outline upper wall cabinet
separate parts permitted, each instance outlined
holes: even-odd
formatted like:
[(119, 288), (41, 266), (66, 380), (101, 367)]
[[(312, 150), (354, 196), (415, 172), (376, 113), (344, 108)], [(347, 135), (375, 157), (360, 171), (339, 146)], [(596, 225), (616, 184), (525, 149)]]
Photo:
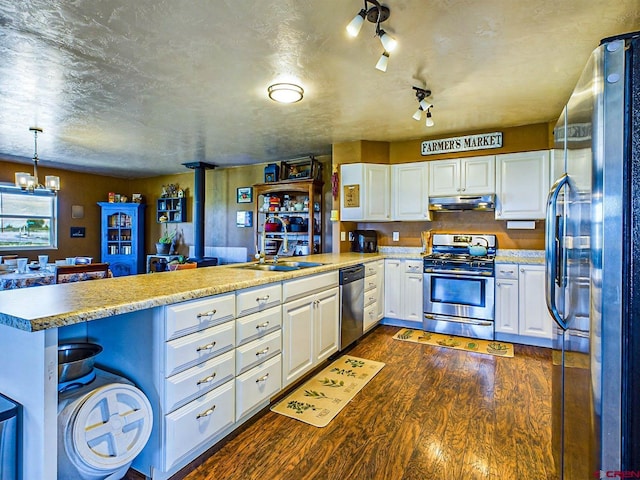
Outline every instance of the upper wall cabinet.
[(391, 220), (390, 205), (390, 171), (388, 165), (358, 163), (341, 165), (341, 204), (340, 209), (342, 221), (387, 221)]
[(394, 165), (391, 168), (392, 219), (392, 220), (411, 221), (420, 221), (431, 220), (431, 213), (428, 209), (428, 185), (429, 167), (428, 162), (411, 163)]
[(501, 220), (533, 220), (545, 218), (547, 196), (549, 189), (549, 151), (540, 151), (526, 152), (498, 155), (496, 157), (496, 201), (495, 218)]
[(429, 162), (429, 193), (430, 197), (461, 195), (468, 195), (489, 194), (495, 192), (495, 155), (474, 157), (458, 159), (433, 161)]

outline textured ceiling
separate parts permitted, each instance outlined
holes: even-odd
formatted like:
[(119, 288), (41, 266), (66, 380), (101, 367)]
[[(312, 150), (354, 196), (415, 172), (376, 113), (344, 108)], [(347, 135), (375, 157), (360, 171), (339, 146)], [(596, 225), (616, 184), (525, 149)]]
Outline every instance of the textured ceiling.
[[(385, 74), (373, 68), (383, 50), (369, 21), (355, 40), (347, 37), (344, 27), (363, 6), (362, 0), (305, 1), (301, 0), (66, 0), (0, 0), (0, 157), (27, 162), (34, 152), (30, 125), (45, 129), (37, 143), (42, 165), (129, 177), (138, 177), (185, 171), (182, 162), (204, 161), (220, 165), (239, 165), (329, 153), (332, 143), (359, 140), (389, 141), (422, 138), (463, 131), (544, 122), (557, 118), (589, 56), (601, 38), (640, 29), (640, 1), (636, 0), (388, 0), (391, 16), (382, 27), (399, 41)], [(275, 104), (265, 95), (268, 84), (289, 79), (300, 83), (305, 89), (304, 101), (289, 105)], [(412, 85), (431, 88), (435, 126), (428, 129), (411, 117), (418, 106)]]

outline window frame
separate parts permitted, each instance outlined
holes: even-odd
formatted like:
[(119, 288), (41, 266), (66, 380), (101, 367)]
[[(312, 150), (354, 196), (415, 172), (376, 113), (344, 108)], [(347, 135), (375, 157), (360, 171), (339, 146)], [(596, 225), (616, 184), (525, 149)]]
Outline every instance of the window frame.
[(26, 246), (12, 245), (0, 245), (0, 256), (3, 252), (18, 251), (45, 250), (54, 250), (58, 248), (58, 205), (56, 193), (45, 189), (36, 189), (32, 192), (26, 191), (18, 187), (6, 185), (0, 185), (0, 194), (5, 195), (28, 195), (42, 197), (51, 197), (51, 207), (50, 216), (34, 215), (25, 215), (5, 214), (2, 210), (2, 202), (0, 202), (0, 220), (6, 218), (31, 219), (39, 219), (48, 220), (50, 225), (49, 238), (49, 244), (45, 245), (30, 245)]

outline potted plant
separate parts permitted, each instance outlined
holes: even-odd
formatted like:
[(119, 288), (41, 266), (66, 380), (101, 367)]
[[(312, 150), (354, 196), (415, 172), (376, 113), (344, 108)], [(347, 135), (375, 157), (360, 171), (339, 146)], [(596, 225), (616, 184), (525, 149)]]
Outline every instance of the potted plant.
[(176, 230), (169, 232), (168, 229), (165, 229), (165, 233), (161, 236), (156, 244), (157, 254), (167, 255), (170, 253), (170, 249), (173, 241), (176, 235)]

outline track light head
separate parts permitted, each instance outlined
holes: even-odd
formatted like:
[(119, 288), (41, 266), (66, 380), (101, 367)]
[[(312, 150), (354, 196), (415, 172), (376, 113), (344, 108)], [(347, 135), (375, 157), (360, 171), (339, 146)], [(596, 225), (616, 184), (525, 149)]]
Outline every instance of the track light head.
[(413, 117), (411, 117), (417, 121), (420, 121), (421, 119), (422, 111), (423, 113), (422, 107), (419, 107), (413, 115)]
[(397, 42), (394, 38), (389, 35), (381, 28), (377, 33), (384, 48), (388, 52), (392, 52), (397, 46)]
[(428, 127), (432, 127), (434, 126), (434, 122), (432, 118), (432, 116), (430, 110), (428, 110), (426, 116), (426, 126)]
[(349, 35), (353, 37), (357, 37), (360, 31), (365, 18), (367, 16), (367, 12), (365, 9), (361, 9), (360, 11), (347, 26), (346, 29)]
[(383, 52), (375, 67), (377, 69), (383, 72), (386, 72), (388, 64), (389, 57), (389, 53), (385, 51), (386, 52)]

